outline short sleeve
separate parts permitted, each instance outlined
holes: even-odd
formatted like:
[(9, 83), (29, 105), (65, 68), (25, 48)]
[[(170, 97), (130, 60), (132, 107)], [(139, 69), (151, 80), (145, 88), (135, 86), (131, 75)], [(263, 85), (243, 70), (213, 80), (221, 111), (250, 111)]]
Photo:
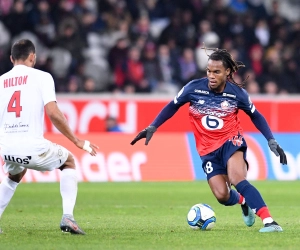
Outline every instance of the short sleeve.
[(55, 87), (53, 78), (49, 73), (45, 73), (43, 82), (42, 82), (41, 86), (42, 96), (44, 104), (45, 105), (50, 102), (55, 101), (56, 101)]

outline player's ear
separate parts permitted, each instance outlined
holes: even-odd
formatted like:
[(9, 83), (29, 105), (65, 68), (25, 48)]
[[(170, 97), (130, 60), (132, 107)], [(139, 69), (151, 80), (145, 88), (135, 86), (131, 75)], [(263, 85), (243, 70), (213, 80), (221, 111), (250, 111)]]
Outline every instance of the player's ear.
[(36, 59), (35, 53), (30, 53), (28, 57), (28, 58), (31, 63), (35, 62), (35, 57)]
[(226, 70), (226, 76), (229, 76), (230, 74), (230, 69), (228, 67)]
[(34, 67), (34, 66), (36, 62), (36, 54), (34, 53), (30, 53), (28, 57), (28, 59), (31, 65), (29, 66), (33, 67)]
[(10, 60), (14, 65), (14, 60), (11, 54), (10, 56)]

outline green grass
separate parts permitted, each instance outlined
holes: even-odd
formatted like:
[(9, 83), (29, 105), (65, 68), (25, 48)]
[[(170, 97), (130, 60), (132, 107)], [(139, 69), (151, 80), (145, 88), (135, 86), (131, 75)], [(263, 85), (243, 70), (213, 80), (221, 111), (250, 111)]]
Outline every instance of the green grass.
[[(36, 183), (19, 185), (14, 197), (2, 217), (0, 224), (4, 232), (0, 237), (0, 249), (11, 250), (20, 249), (24, 250), (43, 249), (138, 249), (258, 249), (300, 249), (300, 201), (299, 196), (300, 182), (278, 182), (274, 181), (252, 182), (260, 191), (269, 207), (274, 218), (285, 230), (281, 233), (262, 234), (257, 231), (263, 226), (261, 221), (258, 217), (253, 227), (248, 228), (243, 223), (239, 206), (225, 207), (219, 204), (212, 195), (207, 183), (203, 182), (169, 182), (147, 183), (79, 183), (79, 190), (74, 215), (80, 226), (86, 231), (87, 235), (83, 236), (66, 234), (61, 233), (59, 226), (62, 211), (59, 190), (59, 183)], [(207, 203), (213, 207), (217, 216), (217, 225), (210, 231), (195, 231), (189, 228), (186, 222), (186, 214), (191, 206), (199, 202)]]

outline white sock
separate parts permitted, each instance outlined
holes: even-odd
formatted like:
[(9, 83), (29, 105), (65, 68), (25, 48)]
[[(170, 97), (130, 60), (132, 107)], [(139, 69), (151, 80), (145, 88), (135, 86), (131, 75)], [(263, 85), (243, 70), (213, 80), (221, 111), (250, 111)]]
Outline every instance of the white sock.
[(60, 191), (62, 198), (63, 212), (64, 216), (65, 214), (72, 215), (73, 217), (73, 212), (76, 201), (77, 193), (77, 174), (75, 169), (65, 169), (61, 172), (60, 187)]
[(0, 185), (0, 218), (10, 201), (13, 196), (16, 189), (19, 183), (12, 181), (9, 177), (5, 177), (2, 181)]
[(263, 223), (264, 225), (268, 223), (272, 223), (274, 220), (273, 221), (272, 217), (268, 217), (264, 219), (263, 218)]

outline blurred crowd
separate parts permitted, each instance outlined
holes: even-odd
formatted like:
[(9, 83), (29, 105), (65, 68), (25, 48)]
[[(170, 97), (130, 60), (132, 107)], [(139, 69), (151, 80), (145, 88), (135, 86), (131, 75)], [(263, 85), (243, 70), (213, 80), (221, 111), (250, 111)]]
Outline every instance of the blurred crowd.
[(51, 73), (54, 77), (57, 93), (93, 93), (97, 92), (124, 93), (175, 93), (191, 79), (206, 76), (206, 66), (209, 50), (205, 51), (202, 47), (227, 49), (237, 61), (243, 62), (246, 67), (239, 70), (234, 77), (236, 82), (246, 81), (245, 87), (250, 94), (277, 94), (300, 93), (300, 19), (297, 15), (283, 15), (281, 6), (284, 2), (287, 14), (299, 9), (300, 1), (290, 0), (283, 1), (275, 0), (104, 0), (0, 0), (0, 75), (13, 67), (9, 60), (11, 43), (21, 38), (31, 39), (36, 44), (37, 54), (37, 68)]

